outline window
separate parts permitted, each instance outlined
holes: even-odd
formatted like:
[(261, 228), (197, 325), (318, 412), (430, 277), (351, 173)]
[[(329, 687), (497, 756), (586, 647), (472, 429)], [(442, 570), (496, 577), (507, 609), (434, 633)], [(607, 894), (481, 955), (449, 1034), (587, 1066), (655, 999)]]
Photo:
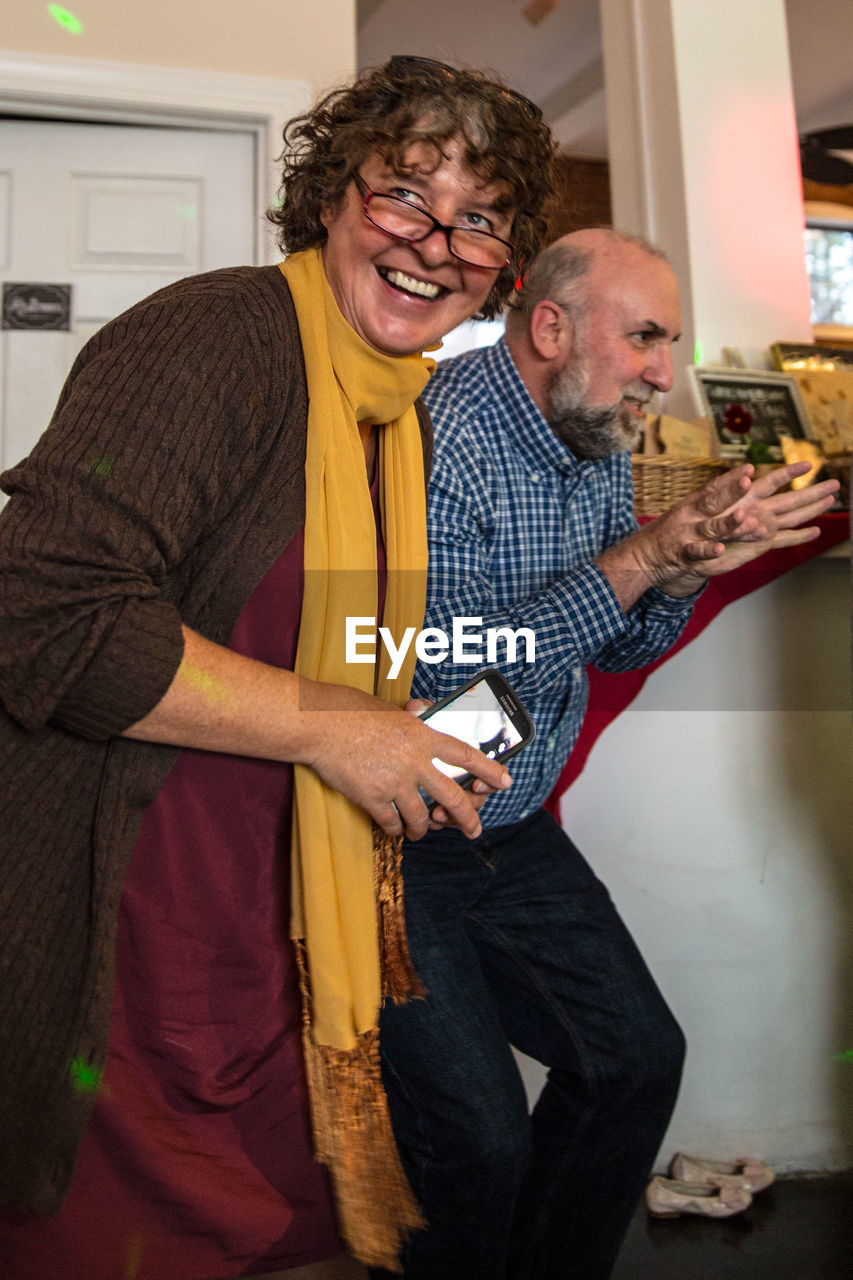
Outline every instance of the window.
[(853, 326), (853, 208), (842, 205), (813, 205), (810, 201), (806, 208), (805, 249), (806, 262), (811, 288), (811, 319), (813, 326)]
[(838, 325), (853, 326), (853, 228), (821, 227), (811, 225), (806, 227), (805, 234), (807, 268), (811, 285), (811, 320), (814, 325)]

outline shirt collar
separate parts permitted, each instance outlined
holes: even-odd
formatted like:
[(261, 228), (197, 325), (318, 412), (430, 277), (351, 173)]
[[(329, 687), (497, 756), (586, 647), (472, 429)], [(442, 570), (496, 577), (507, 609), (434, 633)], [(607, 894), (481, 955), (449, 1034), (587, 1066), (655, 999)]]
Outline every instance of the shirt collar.
[(530, 395), (515, 365), (505, 340), (502, 336), (488, 352), (489, 375), (500, 391), (504, 408), (508, 411), (504, 420), (518, 451), (534, 471), (547, 467), (566, 472), (575, 471), (581, 464), (574, 454), (557, 436), (548, 424)]

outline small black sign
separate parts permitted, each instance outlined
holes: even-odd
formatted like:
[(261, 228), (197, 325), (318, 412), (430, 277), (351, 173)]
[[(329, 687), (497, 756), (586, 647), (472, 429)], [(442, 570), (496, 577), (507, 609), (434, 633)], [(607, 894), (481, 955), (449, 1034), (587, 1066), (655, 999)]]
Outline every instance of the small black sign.
[(71, 285), (65, 284), (31, 283), (9, 283), (3, 283), (2, 306), (2, 329), (7, 330), (71, 330)]
[(808, 435), (808, 419), (796, 381), (791, 375), (777, 372), (731, 370), (716, 368), (691, 367), (689, 371), (701, 411), (712, 418), (722, 443), (747, 443), (751, 440), (777, 446), (781, 435), (803, 438)]

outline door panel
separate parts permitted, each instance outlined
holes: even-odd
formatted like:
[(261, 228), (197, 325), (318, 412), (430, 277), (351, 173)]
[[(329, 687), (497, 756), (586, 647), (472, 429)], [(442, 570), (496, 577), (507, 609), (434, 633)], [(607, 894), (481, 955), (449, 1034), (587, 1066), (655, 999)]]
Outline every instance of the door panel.
[(199, 211), (203, 201), (203, 189), (200, 179), (167, 179), (154, 175), (116, 177), (74, 174), (71, 183), (71, 266), (73, 270), (109, 270), (120, 273), (131, 269), (176, 271), (187, 274), (201, 269), (201, 245)]

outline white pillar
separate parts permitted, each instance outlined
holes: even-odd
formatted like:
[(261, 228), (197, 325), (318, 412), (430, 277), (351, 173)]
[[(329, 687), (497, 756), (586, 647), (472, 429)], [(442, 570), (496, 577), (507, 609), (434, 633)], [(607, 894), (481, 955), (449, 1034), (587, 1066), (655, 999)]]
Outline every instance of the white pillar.
[(602, 25), (614, 226), (648, 237), (668, 253), (680, 278), (684, 310), (684, 333), (675, 384), (666, 402), (669, 413), (692, 418), (696, 412), (684, 371), (695, 355), (701, 363), (719, 362), (723, 345), (739, 348), (749, 364), (761, 366), (773, 340), (810, 341), (809, 288), (803, 249), (803, 207), (784, 0), (600, 0)]

